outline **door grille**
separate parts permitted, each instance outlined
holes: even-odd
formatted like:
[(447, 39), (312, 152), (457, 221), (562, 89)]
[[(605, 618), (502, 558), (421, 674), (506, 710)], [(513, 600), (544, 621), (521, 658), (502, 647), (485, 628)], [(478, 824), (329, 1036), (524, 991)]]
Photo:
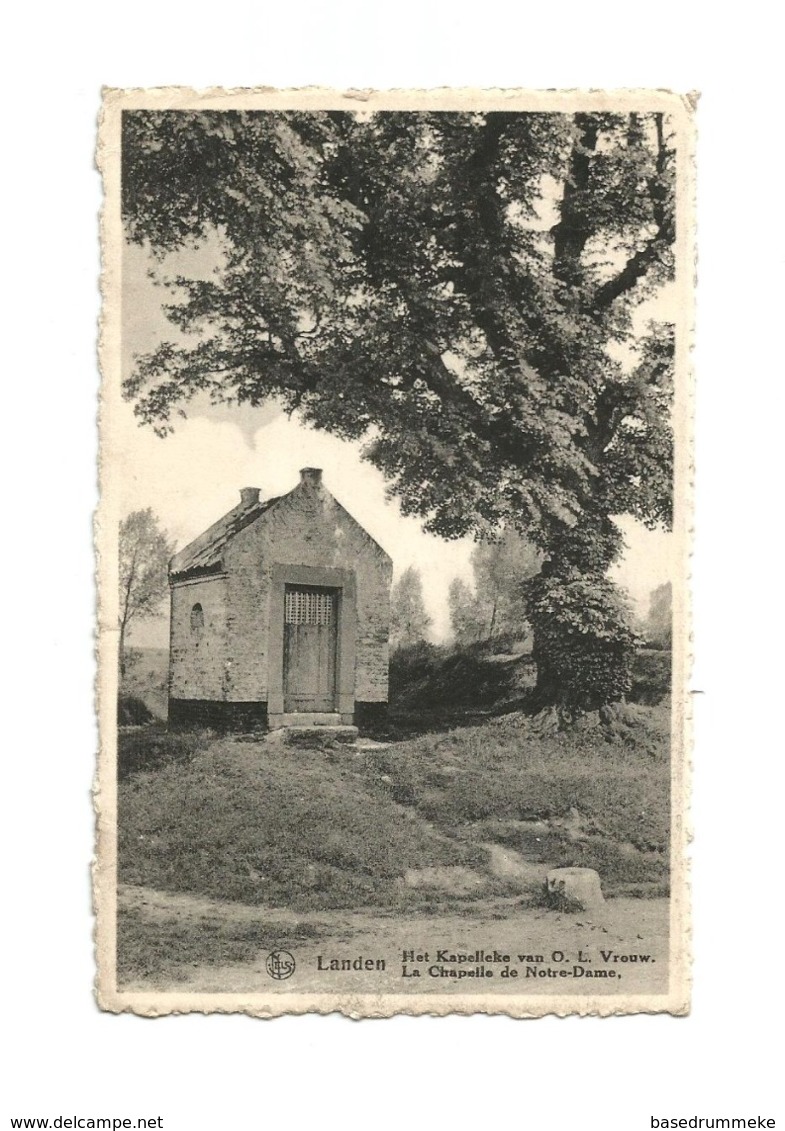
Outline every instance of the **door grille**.
[(333, 609), (334, 605), (333, 594), (327, 592), (300, 590), (288, 590), (285, 595), (285, 620), (286, 624), (328, 626), (333, 623)]

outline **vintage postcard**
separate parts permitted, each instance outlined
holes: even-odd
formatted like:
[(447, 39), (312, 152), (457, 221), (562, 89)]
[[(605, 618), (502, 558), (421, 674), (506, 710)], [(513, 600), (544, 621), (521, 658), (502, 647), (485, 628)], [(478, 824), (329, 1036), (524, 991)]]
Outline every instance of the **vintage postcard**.
[(690, 975), (686, 854), (689, 638), (687, 589), (690, 523), (694, 97), (666, 92), (208, 90), (106, 90), (97, 152), (104, 183), (98, 549), (100, 762), (96, 788), (97, 996), (102, 1009), (152, 1015), (189, 1012), (397, 1014), (498, 1013), (514, 1016), (688, 1012)]

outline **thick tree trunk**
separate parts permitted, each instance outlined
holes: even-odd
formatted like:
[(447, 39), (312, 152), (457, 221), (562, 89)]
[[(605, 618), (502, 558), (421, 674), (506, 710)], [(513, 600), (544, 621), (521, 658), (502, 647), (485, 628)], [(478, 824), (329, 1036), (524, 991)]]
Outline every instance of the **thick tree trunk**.
[(559, 706), (564, 697), (565, 690), (558, 677), (554, 666), (549, 660), (546, 647), (543, 645), (542, 634), (535, 629), (533, 633), (533, 643), (532, 654), (536, 667), (536, 682), (532, 695), (532, 705), (536, 711)]
[(528, 611), (533, 633), (533, 656), (537, 669), (536, 684), (531, 697), (532, 708), (536, 713), (552, 707), (564, 723), (623, 699), (631, 684), (631, 666), (638, 640), (630, 625), (627, 611), (617, 588), (606, 576), (606, 559), (601, 557), (597, 565), (588, 561), (575, 565), (569, 560), (547, 561), (541, 573), (527, 585)]

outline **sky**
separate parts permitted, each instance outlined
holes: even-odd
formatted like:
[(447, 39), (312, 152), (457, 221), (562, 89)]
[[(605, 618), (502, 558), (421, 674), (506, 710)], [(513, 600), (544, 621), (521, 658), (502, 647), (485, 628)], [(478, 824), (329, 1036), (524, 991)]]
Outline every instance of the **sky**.
[[(402, 516), (395, 498), (388, 498), (382, 474), (361, 458), (362, 444), (344, 441), (290, 419), (275, 402), (259, 408), (193, 402), (186, 407), (187, 419), (174, 419), (175, 433), (162, 439), (136, 421), (131, 404), (121, 406), (114, 437), (123, 472), (118, 484), (120, 514), (151, 506), (180, 549), (237, 504), (240, 487), (259, 487), (264, 498), (284, 493), (296, 486), (301, 466), (322, 467), (325, 486), (393, 558), (395, 578), (411, 565), (421, 572), (425, 605), (432, 619), (431, 638), (438, 643), (449, 637), (448, 587), (457, 576), (472, 584), (470, 557), (474, 542), (470, 539), (450, 541), (423, 532), (419, 518)], [(132, 372), (135, 355), (152, 350), (161, 340), (182, 341), (179, 331), (168, 322), (161, 306), (171, 298), (149, 275), (156, 265), (147, 249), (127, 244), (123, 251), (123, 305), (122, 350), (124, 377)], [(618, 519), (628, 548), (611, 574), (628, 592), (638, 615), (645, 615), (651, 590), (671, 578), (674, 568), (674, 539), (668, 532), (648, 530), (632, 519)], [(167, 257), (164, 267), (166, 274), (207, 274), (221, 262), (218, 248), (211, 246)], [(168, 647), (168, 620), (163, 616), (135, 625), (129, 640), (135, 646)]]

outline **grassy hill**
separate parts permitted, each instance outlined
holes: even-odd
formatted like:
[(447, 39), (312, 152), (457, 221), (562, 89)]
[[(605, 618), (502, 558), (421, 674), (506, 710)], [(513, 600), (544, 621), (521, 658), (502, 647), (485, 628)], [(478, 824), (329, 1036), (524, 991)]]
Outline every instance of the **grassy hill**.
[(338, 746), (307, 750), (285, 745), (277, 735), (264, 738), (168, 735), (154, 727), (120, 735), (127, 764), (129, 744), (154, 744), (156, 768), (132, 770), (120, 782), (120, 880), (125, 883), (237, 901), (298, 909), (448, 904), (521, 890), (520, 874), (507, 876), (498, 866), (500, 848), (522, 865), (582, 865), (598, 868), (606, 893), (656, 894), (666, 890), (669, 806), (668, 707), (626, 706), (615, 711), (606, 725), (594, 724), (562, 734), (538, 734), (535, 722), (516, 712), (482, 723), (365, 749)]
[[(515, 641), (498, 641), (459, 649), (422, 644), (396, 654), (391, 665), (391, 719), (384, 744), (358, 749), (337, 746), (307, 750), (285, 746), (280, 735), (222, 737), (205, 732), (169, 734), (162, 723), (120, 732), (120, 878), (125, 883), (242, 902), (299, 908), (431, 905), (517, 892), (525, 867), (583, 865), (598, 869), (607, 893), (650, 894), (665, 891), (668, 876), (669, 752), (668, 658), (665, 653), (644, 652), (636, 665), (637, 703), (617, 706), (603, 722), (593, 715), (564, 733), (544, 733), (524, 709), (535, 674), (530, 654)], [(133, 656), (123, 690), (142, 699), (160, 721), (166, 714), (166, 651), (140, 648)]]

